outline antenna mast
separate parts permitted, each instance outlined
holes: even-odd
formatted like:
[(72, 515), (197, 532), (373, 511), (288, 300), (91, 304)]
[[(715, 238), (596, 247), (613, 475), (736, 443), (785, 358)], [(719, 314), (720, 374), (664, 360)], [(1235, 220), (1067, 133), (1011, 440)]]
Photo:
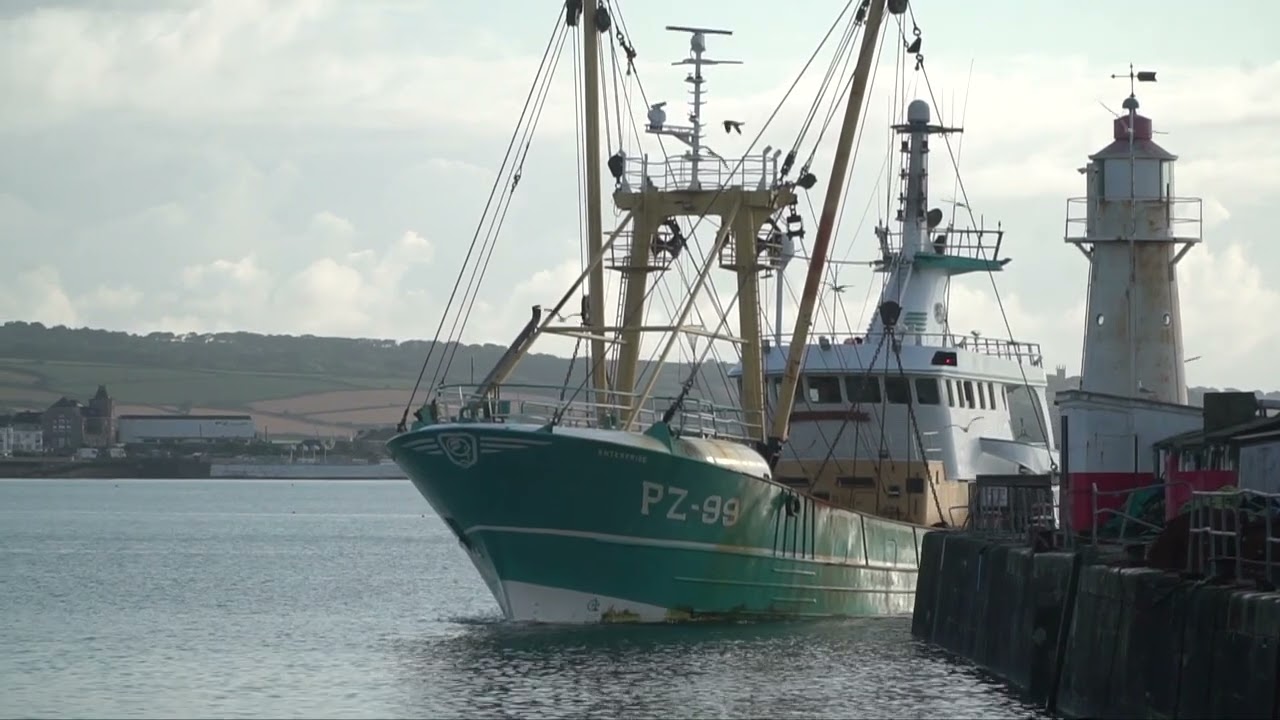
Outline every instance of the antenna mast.
[(705, 36), (709, 34), (730, 36), (733, 31), (685, 26), (666, 26), (667, 31), (690, 33), (690, 57), (672, 63), (673, 66), (692, 65), (692, 71), (684, 81), (692, 86), (692, 100), (688, 126), (666, 126), (665, 102), (657, 103), (649, 108), (649, 133), (673, 137), (691, 147), (686, 155), (691, 165), (690, 190), (700, 190), (699, 170), (702, 150), (707, 149), (708, 153), (714, 155), (709, 148), (704, 148), (701, 142), (703, 125), (702, 116), (704, 78), (702, 72), (703, 66), (741, 64), (741, 61), (725, 60), (716, 60), (704, 57), (706, 46)]

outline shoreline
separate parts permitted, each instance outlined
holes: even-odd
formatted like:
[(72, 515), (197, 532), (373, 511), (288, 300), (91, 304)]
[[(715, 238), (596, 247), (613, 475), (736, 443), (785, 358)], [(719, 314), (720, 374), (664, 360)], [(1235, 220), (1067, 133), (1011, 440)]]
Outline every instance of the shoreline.
[(407, 478), (386, 476), (362, 477), (319, 477), (309, 476), (287, 477), (274, 476), (268, 477), (223, 476), (197, 477), (148, 477), (144, 478), (124, 477), (56, 476), (12, 476), (0, 475), (0, 482), (39, 481), (132, 482), (394, 482), (407, 481)]
[(68, 458), (0, 458), (0, 479), (240, 479), (255, 480), (278, 479), (405, 479), (403, 472), (394, 464), (326, 463), (252, 463), (201, 458), (119, 458), (84, 460)]

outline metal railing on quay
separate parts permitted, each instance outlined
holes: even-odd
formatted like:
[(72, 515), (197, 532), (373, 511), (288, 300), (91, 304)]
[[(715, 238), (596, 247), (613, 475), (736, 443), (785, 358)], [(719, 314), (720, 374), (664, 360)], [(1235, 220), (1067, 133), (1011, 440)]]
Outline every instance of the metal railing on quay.
[[(1145, 491), (1159, 491), (1163, 500), (1165, 487), (1172, 485), (1180, 485), (1191, 489), (1191, 485), (1184, 481), (1173, 481), (1156, 483), (1138, 487), (1119, 490), (1099, 490), (1096, 482), (1090, 485), (1090, 503), (1091, 517), (1090, 540), (1092, 545), (1096, 546), (1111, 539), (1100, 536), (1099, 530), (1104, 516), (1120, 518), (1120, 528), (1116, 540), (1120, 542), (1137, 539), (1129, 537), (1128, 531), (1130, 523), (1158, 534), (1164, 530), (1165, 525), (1140, 517), (1127, 511), (1123, 505), (1119, 508), (1099, 507), (1098, 497), (1123, 497), (1127, 500)], [(1164, 505), (1162, 501), (1159, 506), (1163, 510)]]
[(1193, 491), (1189, 506), (1190, 519), (1187, 547), (1187, 572), (1242, 582), (1246, 580), (1262, 581), (1271, 589), (1280, 584), (1280, 537), (1276, 537), (1277, 516), (1280, 512), (1280, 494), (1241, 489), (1210, 491)]
[(983, 536), (1025, 540), (1034, 545), (1039, 534), (1057, 532), (1060, 514), (1058, 499), (1058, 488), (1051, 475), (980, 475), (969, 487), (968, 519), (966, 524), (969, 531)]

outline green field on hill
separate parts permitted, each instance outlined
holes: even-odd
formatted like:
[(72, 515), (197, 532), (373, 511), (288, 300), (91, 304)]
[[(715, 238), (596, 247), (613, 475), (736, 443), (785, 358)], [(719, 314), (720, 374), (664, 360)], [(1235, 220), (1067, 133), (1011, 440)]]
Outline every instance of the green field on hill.
[(354, 378), (314, 374), (194, 369), (177, 369), (90, 362), (42, 361), (0, 358), (0, 407), (41, 409), (63, 395), (84, 401), (101, 385), (106, 385), (117, 404), (128, 405), (187, 406), (246, 410), (252, 402), (302, 396), (325, 392), (400, 388), (406, 383), (401, 379)]
[[(402, 417), (414, 380), (424, 371), (424, 387), (474, 382), (498, 361), (507, 347), (495, 345), (465, 345), (365, 338), (268, 335), (243, 332), (133, 334), (122, 332), (11, 321), (0, 325), (0, 411), (24, 409), (43, 410), (63, 396), (86, 402), (99, 385), (105, 385), (119, 413), (246, 412), (264, 432), (309, 435), (339, 435), (361, 429), (393, 425)], [(580, 387), (587, 383), (587, 361), (530, 353), (509, 377), (508, 383)], [(654, 395), (674, 397), (688, 374), (687, 366), (670, 363), (661, 374)], [(709, 363), (697, 390), (725, 403), (729, 382), (719, 379), (722, 370)]]

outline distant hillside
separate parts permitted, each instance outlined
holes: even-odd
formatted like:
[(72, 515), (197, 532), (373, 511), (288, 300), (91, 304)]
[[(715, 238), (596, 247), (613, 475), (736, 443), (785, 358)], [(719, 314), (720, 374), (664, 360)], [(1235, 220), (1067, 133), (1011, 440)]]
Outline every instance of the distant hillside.
[[(285, 435), (349, 435), (360, 429), (392, 425), (399, 419), (430, 342), (255, 334), (244, 332), (200, 334), (153, 333), (145, 335), (91, 329), (49, 328), (38, 323), (10, 322), (0, 326), (0, 409), (43, 409), (63, 395), (85, 400), (103, 383), (117, 400), (118, 412), (236, 411), (253, 414), (259, 427), (269, 433)], [(471, 382), (473, 361), (477, 380), (495, 363), (506, 348), (490, 345), (456, 345), (446, 384)], [(523, 360), (508, 383), (558, 387), (565, 383), (569, 359), (534, 353)], [(709, 362), (699, 377), (699, 395), (721, 402), (733, 401), (720, 370)], [(674, 396), (688, 371), (687, 365), (667, 364), (660, 375), (654, 395)], [(1049, 376), (1050, 392), (1078, 386), (1079, 378)], [(434, 353), (423, 382), (429, 382), (450, 345)], [(575, 385), (585, 380), (586, 362), (579, 358), (569, 381)], [(1189, 391), (1194, 405), (1212, 388), (1197, 387)], [(1022, 425), (1027, 437), (1039, 437), (1032, 419)], [(1015, 408), (1030, 411), (1029, 400), (1014, 397)], [(1280, 400), (1280, 392), (1265, 395)]]
[[(103, 383), (117, 401), (118, 412), (238, 411), (252, 413), (265, 431), (290, 435), (348, 435), (358, 429), (395, 424), (409, 399), (410, 391), (431, 346), (430, 342), (276, 335), (241, 332), (198, 334), (154, 333), (143, 335), (101, 330), (45, 326), (39, 323), (9, 322), (0, 327), (0, 409), (42, 409), (63, 395), (85, 400)], [(427, 369), (423, 383), (429, 383), (444, 358), (453, 352), (445, 384), (466, 383), (481, 379), (507, 348), (491, 345), (441, 345)], [(558, 387), (565, 384), (570, 365), (568, 358), (532, 353), (523, 360), (507, 383)], [(708, 362), (699, 379), (700, 395), (722, 402), (730, 401), (729, 388), (715, 365)], [(666, 364), (653, 391), (656, 396), (674, 396), (688, 371), (688, 365)], [(579, 358), (568, 381), (575, 386), (586, 378), (587, 362)]]

